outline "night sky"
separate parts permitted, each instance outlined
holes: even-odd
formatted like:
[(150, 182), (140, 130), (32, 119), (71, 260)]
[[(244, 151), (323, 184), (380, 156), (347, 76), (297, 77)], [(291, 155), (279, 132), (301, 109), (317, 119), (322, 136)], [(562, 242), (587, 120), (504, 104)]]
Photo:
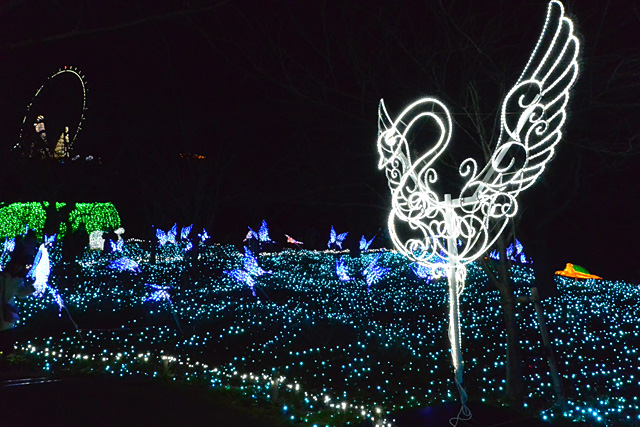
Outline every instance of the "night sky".
[[(285, 233), (322, 247), (331, 225), (356, 237), (385, 228), (390, 199), (384, 174), (376, 169), (377, 105), (383, 96), (392, 116), (421, 96), (432, 95), (441, 98), (454, 114), (455, 123), (448, 162), (459, 162), (470, 155), (481, 160), (467, 112), (471, 87), (478, 93), (483, 123), (492, 130), (502, 94), (517, 80), (540, 33), (546, 10), (545, 1), (291, 1), (22, 1), (0, 1), (0, 150), (11, 163), (29, 101), (47, 78), (64, 65), (78, 68), (86, 78), (88, 110), (75, 146), (76, 153), (97, 159), (87, 165), (39, 166), (37, 162), (21, 163), (21, 171), (5, 167), (1, 198), (5, 201), (55, 199), (115, 202), (129, 237), (148, 235), (151, 224), (167, 229), (171, 224), (205, 226), (217, 241), (239, 243), (249, 226), (256, 228), (266, 218), (277, 240)], [(548, 262), (559, 269), (571, 261), (609, 279), (640, 279), (637, 248), (640, 166), (640, 6), (633, 0), (599, 1), (565, 1), (566, 10), (577, 22), (583, 49), (582, 72), (572, 98), (568, 126), (556, 156), (538, 184), (520, 197), (524, 214), (516, 232), (527, 248), (527, 240), (543, 241)], [(50, 81), (36, 101), (52, 131), (79, 117), (81, 98), (78, 82), (67, 77)], [(205, 156), (203, 160), (180, 158), (180, 154)]]

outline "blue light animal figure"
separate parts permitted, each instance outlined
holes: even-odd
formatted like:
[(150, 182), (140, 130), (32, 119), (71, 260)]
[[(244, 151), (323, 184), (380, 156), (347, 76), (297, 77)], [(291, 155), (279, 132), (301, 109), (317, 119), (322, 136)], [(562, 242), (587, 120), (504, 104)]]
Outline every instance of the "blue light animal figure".
[(433, 272), (430, 266), (428, 266), (418, 263), (413, 263), (411, 268), (414, 273), (418, 278), (430, 280), (433, 279)]
[(186, 247), (185, 245), (184, 251), (186, 252), (192, 249), (193, 248), (193, 244), (189, 238), (190, 237), (188, 237), (192, 229), (193, 225), (194, 224), (191, 225), (186, 227), (182, 227), (180, 235), (183, 242), (186, 242)]
[(174, 223), (173, 227), (166, 233), (167, 241), (168, 243), (177, 244), (176, 238), (177, 236), (177, 223)]
[(259, 266), (257, 258), (249, 248), (244, 247), (244, 253), (243, 264), (244, 270), (253, 276), (257, 276), (258, 277), (267, 274), (271, 273), (271, 271), (267, 271), (263, 269), (263, 268)]
[(336, 273), (339, 279), (343, 282), (347, 282), (352, 280), (352, 279), (348, 274), (348, 270), (343, 257), (340, 257), (336, 262)]
[(253, 277), (252, 277), (250, 273), (242, 269), (236, 269), (234, 270), (225, 270), (224, 273), (240, 282), (244, 283), (249, 287), (251, 291), (253, 296), (256, 297), (255, 286), (255, 281)]
[(181, 240), (188, 240), (188, 237), (192, 229), (193, 225), (193, 224), (190, 225), (182, 228), (181, 231), (180, 236), (181, 234)]
[(120, 272), (129, 271), (135, 274), (142, 272), (137, 262), (134, 261), (127, 257), (122, 257), (107, 264), (107, 268), (119, 271)]
[(363, 272), (363, 276), (367, 285), (367, 291), (370, 292), (372, 286), (385, 276), (392, 269), (388, 267), (384, 267), (377, 265), (377, 263), (381, 255), (379, 252), (364, 270)]
[(368, 251), (372, 243), (375, 238), (375, 235), (371, 240), (367, 240), (364, 235), (362, 235), (359, 245), (360, 251)]
[(168, 242), (168, 238), (166, 233), (162, 230), (159, 228), (157, 228), (156, 231), (156, 237), (158, 240), (159, 246), (163, 246)]
[(170, 286), (164, 286), (153, 284), (146, 283), (145, 285), (153, 289), (154, 290), (151, 295), (146, 298), (145, 301), (151, 301), (156, 302), (167, 301), (169, 304), (170, 310), (178, 329), (181, 333), (183, 332), (177, 316), (174, 309), (172, 301), (170, 295), (168, 291), (173, 288)]
[(342, 249), (342, 245), (348, 234), (348, 232), (340, 233), (342, 234), (337, 234), (333, 226), (331, 226), (329, 241), (328, 240), (327, 246), (330, 250), (333, 244), (334, 245), (335, 245), (341, 249)]
[(163, 300), (167, 301), (171, 304), (172, 302), (168, 290), (172, 288), (169, 286), (164, 286), (153, 284), (146, 283), (145, 285), (153, 289), (153, 291), (144, 301), (151, 301), (158, 302)]
[(269, 230), (266, 221), (267, 220), (263, 220), (260, 228), (258, 232), (258, 238), (261, 243), (276, 243), (270, 238), (269, 234)]
[(109, 242), (111, 246), (112, 252), (122, 251), (124, 246), (124, 239), (123, 241), (122, 239), (115, 242), (111, 241)]
[(176, 240), (177, 232), (177, 223), (174, 223), (173, 227), (169, 231), (165, 232), (159, 228), (156, 229), (156, 236), (158, 240), (160, 246), (163, 246), (168, 243), (177, 244)]
[[(505, 253), (507, 259), (520, 264), (531, 264), (533, 263), (532, 259), (527, 257), (524, 252), (524, 248), (521, 242), (517, 238), (514, 243), (510, 244)], [(498, 251), (494, 249), (490, 252), (489, 257), (496, 260), (500, 260), (500, 255)]]
[(251, 290), (254, 297), (256, 296), (255, 287), (256, 283), (254, 277), (259, 277), (273, 272), (267, 271), (259, 266), (257, 258), (249, 248), (245, 247), (244, 246), (243, 269), (225, 270), (224, 273), (238, 281), (245, 283)]
[(200, 242), (203, 243), (208, 239), (210, 238), (210, 237), (205, 228), (203, 228), (202, 233), (198, 234), (198, 235), (200, 238)]

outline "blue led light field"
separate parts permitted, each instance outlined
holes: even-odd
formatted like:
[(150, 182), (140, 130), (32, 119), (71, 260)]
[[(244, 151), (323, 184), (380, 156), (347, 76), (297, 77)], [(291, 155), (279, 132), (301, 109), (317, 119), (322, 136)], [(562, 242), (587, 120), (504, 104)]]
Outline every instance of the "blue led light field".
[[(50, 250), (53, 268), (49, 285), (59, 291), (69, 312), (61, 311), (50, 293), (21, 301), (21, 326), (27, 338), (19, 347), (53, 373), (73, 370), (105, 372), (120, 376), (144, 375), (238, 390), (258, 400), (277, 403), (294, 423), (339, 425), (367, 418), (377, 425), (388, 425), (397, 411), (456, 400), (447, 333), (448, 304), (446, 279), (427, 280), (416, 277), (412, 263), (393, 251), (367, 252), (355, 259), (340, 252), (293, 250), (258, 256), (260, 266), (266, 273), (255, 277), (255, 297), (247, 284), (224, 272), (244, 268), (246, 257), (232, 246), (199, 246), (196, 261), (179, 243), (161, 246), (154, 265), (146, 243), (130, 241), (119, 251), (109, 254), (88, 250), (75, 264), (61, 264), (57, 246)], [(543, 303), (569, 403), (564, 415), (554, 408), (554, 391), (541, 345), (533, 305), (518, 305), (528, 398), (526, 406), (547, 420), (563, 416), (602, 425), (633, 425), (639, 422), (640, 367), (637, 330), (640, 322), (639, 287), (630, 283), (556, 278), (561, 295)], [(462, 344), (466, 384), (470, 400), (496, 402), (503, 390), (505, 375), (505, 343), (498, 293), (488, 289), (487, 279), (479, 266), (471, 263), (461, 300)], [(521, 266), (512, 268), (514, 282), (524, 284), (532, 279), (532, 270)], [(369, 284), (363, 273), (373, 263), (382, 269)], [(114, 268), (113, 262), (125, 259), (138, 269)], [(351, 280), (342, 281), (336, 272), (337, 260)], [(528, 295), (528, 288), (522, 286), (517, 292)], [(68, 314), (81, 329), (76, 332)]]

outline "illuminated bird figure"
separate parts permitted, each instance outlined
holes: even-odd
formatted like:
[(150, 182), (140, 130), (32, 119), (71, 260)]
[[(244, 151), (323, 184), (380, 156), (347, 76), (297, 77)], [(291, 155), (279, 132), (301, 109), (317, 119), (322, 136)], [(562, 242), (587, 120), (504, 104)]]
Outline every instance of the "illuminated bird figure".
[[(579, 42), (575, 35), (572, 22), (565, 16), (562, 4), (554, 0), (549, 3), (542, 33), (520, 77), (503, 99), (500, 111), (500, 131), (496, 146), (484, 168), (479, 168), (476, 160), (469, 158), (460, 163), (458, 173), (466, 182), (457, 195), (439, 194), (434, 188), (440, 179), (434, 164), (447, 148), (452, 134), (452, 120), (448, 108), (436, 98), (423, 98), (410, 105), (392, 121), (382, 100), (379, 107), (378, 151), (380, 156), (378, 167), (385, 170), (392, 197), (392, 209), (387, 222), (391, 238), (399, 252), (419, 263), (430, 266), (434, 255), (442, 256), (448, 264), (450, 308), (450, 335), (454, 368), (464, 407), (466, 396), (461, 386), (462, 378), (458, 317), (458, 298), (464, 287), (466, 265), (485, 253), (494, 243), (518, 209), (516, 197), (536, 181), (554, 154), (566, 120), (570, 90), (578, 76)], [(439, 135), (434, 145), (415, 158), (408, 149), (413, 130), (431, 121)]]
[(287, 234), (285, 234), (285, 238), (286, 236), (287, 243), (292, 244), (299, 248), (300, 248), (300, 246), (304, 244), (302, 241), (299, 241), (295, 239)]

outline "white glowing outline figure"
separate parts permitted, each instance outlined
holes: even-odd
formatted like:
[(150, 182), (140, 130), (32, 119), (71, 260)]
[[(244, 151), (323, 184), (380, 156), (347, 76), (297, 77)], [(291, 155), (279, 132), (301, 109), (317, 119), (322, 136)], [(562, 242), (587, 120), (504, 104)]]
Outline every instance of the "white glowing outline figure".
[(49, 81), (63, 74), (69, 73), (75, 76), (80, 82), (82, 93), (82, 108), (79, 120), (72, 138), (69, 139), (68, 151), (71, 152), (75, 141), (82, 127), (82, 123), (85, 118), (85, 113), (87, 109), (87, 101), (86, 97), (87, 91), (85, 78), (76, 68), (65, 66), (47, 78), (44, 84), (37, 90), (27, 108), (27, 110), (23, 119), (18, 141), (12, 149), (16, 149), (20, 147), (27, 128), (26, 124), (34, 102), (45, 87)]
[(43, 296), (46, 290), (49, 290), (59, 307), (59, 314), (61, 314), (61, 310), (65, 307), (64, 302), (57, 290), (53, 289), (49, 283), (50, 270), (50, 261), (47, 246), (52, 244), (55, 240), (56, 234), (49, 237), (44, 235), (44, 242), (40, 245), (32, 266), (26, 276), (26, 277), (34, 280), (33, 286), (35, 290), (34, 295), (35, 297), (39, 297)]
[[(461, 163), (458, 170), (461, 177), (467, 179), (457, 198), (437, 194), (432, 187), (439, 179), (433, 165), (446, 148), (451, 137), (452, 122), (450, 113), (441, 101), (429, 97), (421, 99), (408, 106), (395, 121), (390, 119), (382, 99), (379, 108), (379, 131), (377, 144), (380, 156), (379, 169), (384, 169), (392, 195), (392, 209), (388, 219), (390, 235), (397, 250), (412, 260), (425, 265), (433, 265), (432, 258), (439, 254), (447, 261), (450, 293), (450, 334), (454, 369), (464, 406), (467, 397), (462, 388), (462, 364), (458, 319), (459, 295), (463, 290), (467, 264), (481, 256), (494, 243), (518, 209), (516, 196), (535, 182), (555, 153), (555, 147), (561, 138), (570, 90), (578, 76), (579, 42), (574, 33), (573, 23), (564, 14), (564, 8), (559, 1), (553, 0), (548, 5), (546, 19), (539, 39), (519, 79), (503, 100), (500, 113), (501, 128), (496, 148), (487, 165), (481, 171), (474, 159), (468, 158)], [(414, 160), (410, 154), (408, 138), (414, 124), (426, 120), (433, 120), (440, 132), (439, 141), (425, 153)], [(399, 222), (407, 224), (412, 236), (405, 240), (398, 235), (395, 224)]]

